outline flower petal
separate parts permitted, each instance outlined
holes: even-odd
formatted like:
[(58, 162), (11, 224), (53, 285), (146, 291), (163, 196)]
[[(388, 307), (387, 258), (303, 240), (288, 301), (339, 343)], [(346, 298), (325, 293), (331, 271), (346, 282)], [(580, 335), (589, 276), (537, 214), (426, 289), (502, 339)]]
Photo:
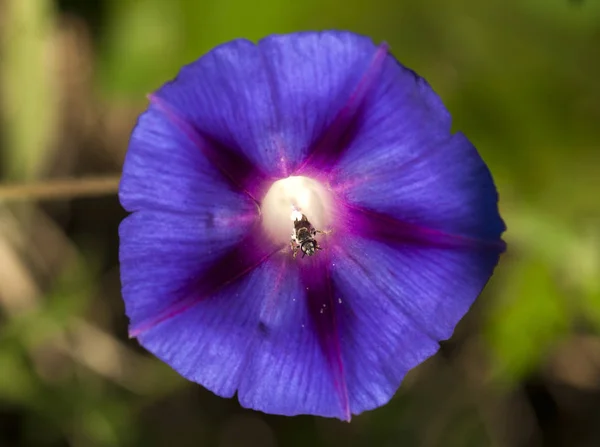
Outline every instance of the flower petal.
[(343, 246), (343, 253), (336, 252), (336, 272), (351, 279), (354, 277), (358, 285), (361, 281), (372, 285), (367, 296), (382, 295), (393, 301), (398, 311), (397, 316), (411, 319), (421, 330), (435, 340), (445, 340), (451, 336), (456, 325), (477, 297), (487, 282), (497, 263), (500, 254), (498, 250), (476, 249), (461, 249), (430, 246), (426, 247), (410, 244), (392, 246), (380, 242), (348, 237)]
[(246, 366), (246, 372), (239, 388), (240, 403), (244, 406), (271, 413), (289, 415), (308, 414), (349, 419), (349, 410), (340, 359), (338, 340), (331, 312), (324, 312), (323, 304), (329, 300), (329, 294), (318, 295), (327, 285), (327, 276), (321, 276), (322, 280), (306, 282), (305, 275), (300, 276), (298, 264), (287, 256), (280, 258), (278, 279), (266, 286), (265, 301), (261, 318), (265, 328)]
[(448, 233), (497, 241), (505, 228), (498, 214), (496, 189), (488, 169), (471, 143), (460, 133), (450, 135), (450, 116), (438, 97), (424, 80), (398, 63), (390, 56), (387, 60), (377, 87), (366, 99), (355, 137), (340, 160), (331, 180), (333, 188), (351, 204), (390, 215), (404, 222), (417, 224), (426, 228), (442, 230)]
[(149, 98), (156, 106), (176, 127), (192, 141), (207, 159), (235, 186), (240, 190), (245, 192), (257, 203), (264, 195), (272, 183), (272, 179), (268, 178), (259, 170), (242, 154), (232, 151), (219, 143), (199, 133), (196, 128), (177, 112), (169, 103), (151, 94)]
[(119, 194), (120, 201), (126, 210), (133, 211), (144, 209), (170, 211), (189, 214), (202, 214), (220, 209), (231, 217), (233, 210), (241, 214), (246, 213), (253, 207), (256, 213), (256, 207), (249, 198), (242, 195), (236, 189), (203, 154), (198, 145), (210, 145), (209, 141), (194, 141), (187, 135), (160, 109), (152, 103), (149, 108), (140, 118), (133, 132), (125, 161)]
[(288, 176), (305, 157), (309, 149), (334, 119), (370, 64), (377, 50), (370, 39), (347, 32), (324, 32), (274, 36), (268, 37), (255, 45), (245, 40), (238, 40), (219, 46), (195, 62), (183, 68), (176, 79), (158, 90), (153, 96), (170, 105), (201, 134), (244, 156), (267, 175), (279, 178)]
[(329, 370), (333, 377), (336, 391), (339, 397), (344, 419), (349, 421), (351, 417), (349, 394), (345, 376), (340, 336), (337, 325), (335, 294), (331, 277), (332, 266), (327, 254), (321, 252), (320, 256), (311, 258), (300, 268), (303, 286), (306, 286), (306, 300), (312, 325), (319, 340), (321, 349), (325, 356), (329, 365)]
[(355, 138), (358, 127), (358, 123), (362, 118), (362, 108), (367, 97), (372, 91), (379, 79), (387, 57), (388, 48), (386, 44), (381, 44), (374, 54), (370, 63), (359, 81), (348, 95), (346, 101), (333, 120), (312, 147), (310, 154), (295, 174), (322, 177), (330, 172), (335, 166), (339, 158)]
[(260, 314), (262, 304), (261, 293), (266, 293), (271, 286), (270, 277), (264, 265), (254, 270), (248, 275), (226, 286), (216, 293), (203, 299), (185, 311), (157, 324), (138, 336), (140, 343), (147, 349), (172, 367), (184, 377), (200, 384), (222, 397), (232, 397), (236, 390), (245, 371), (246, 359), (251, 356), (254, 343), (259, 330)]
[(120, 253), (122, 288), (127, 313), (131, 321), (130, 334), (136, 336), (161, 322), (187, 310), (198, 301), (206, 298), (228, 283), (246, 274), (277, 248), (265, 242), (259, 233), (255, 231), (257, 218), (252, 209), (231, 212), (206, 202), (207, 211), (192, 217), (182, 214), (142, 211), (135, 213), (124, 220), (120, 228)]
[(498, 252), (481, 252), (409, 245), (393, 248), (378, 242), (352, 237), (332, 250), (333, 276), (337, 301), (336, 309), (345, 378), (350, 398), (350, 410), (354, 414), (383, 405), (394, 395), (406, 373), (436, 352), (439, 347), (438, 342), (450, 337), (456, 325), (476, 298), (487, 281), (498, 259)]
[(327, 356), (323, 353), (318, 337), (311, 324), (310, 308), (307, 304), (296, 266), (292, 265), (288, 256), (273, 256), (247, 275), (227, 285), (213, 295), (196, 303), (186, 311), (154, 326), (138, 337), (142, 345), (185, 377), (206, 387), (220, 396), (231, 397), (238, 389), (239, 400), (243, 406), (271, 413), (287, 415), (312, 414), (345, 418)]
[(376, 240), (394, 246), (413, 244), (428, 247), (480, 250), (480, 251), (489, 250), (501, 253), (507, 248), (504, 241), (500, 239), (484, 239), (445, 232), (400, 220), (386, 214), (362, 208), (346, 206), (341, 221), (349, 234), (359, 237)]

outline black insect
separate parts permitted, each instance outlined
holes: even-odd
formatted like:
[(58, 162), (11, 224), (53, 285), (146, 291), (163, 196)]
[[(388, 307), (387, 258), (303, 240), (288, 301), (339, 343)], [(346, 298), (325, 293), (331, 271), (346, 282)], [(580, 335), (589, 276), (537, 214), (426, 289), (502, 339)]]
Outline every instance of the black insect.
[(321, 250), (322, 249), (315, 238), (316, 234), (322, 234), (325, 232), (315, 229), (304, 214), (294, 220), (294, 232), (292, 233), (290, 245), (295, 259), (299, 251), (302, 251), (302, 258), (306, 255), (311, 256), (315, 254), (317, 250)]

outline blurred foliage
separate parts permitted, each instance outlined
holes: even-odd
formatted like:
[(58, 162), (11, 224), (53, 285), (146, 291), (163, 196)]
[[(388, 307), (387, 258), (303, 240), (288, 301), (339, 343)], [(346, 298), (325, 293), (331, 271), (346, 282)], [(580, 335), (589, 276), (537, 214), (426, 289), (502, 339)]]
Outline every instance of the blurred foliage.
[[(291, 419), (257, 415), (185, 382), (158, 361), (144, 357), (133, 341), (126, 341), (126, 324), (118, 294), (116, 225), (122, 217), (116, 198), (68, 202), (65, 206), (40, 210), (53, 218), (41, 224), (29, 214), (27, 227), (2, 225), (11, 208), (0, 202), (0, 250), (4, 281), (25, 282), (29, 306), (13, 287), (0, 290), (0, 445), (62, 446), (205, 445), (383, 445), (432, 446), (541, 445), (524, 436), (523, 444), (506, 434), (499, 409), (536, 376), (542, 375), (561, 344), (580, 335), (600, 336), (600, 32), (600, 2), (556, 0), (424, 0), (420, 2), (389, 0), (307, 0), (300, 2), (281, 0), (96, 0), (7, 0), (0, 4), (1, 97), (0, 172), (3, 180), (29, 180), (69, 162), (69, 175), (83, 175), (103, 169), (117, 172), (124, 156), (127, 134), (145, 103), (145, 95), (175, 75), (180, 67), (221, 43), (240, 36), (256, 40), (266, 35), (306, 29), (349, 29), (389, 43), (395, 56), (429, 80), (453, 113), (455, 126), (470, 137), (490, 166), (499, 188), (509, 250), (480, 300), (441, 353), (411, 374), (390, 405), (356, 418), (350, 425), (304, 417)], [(87, 28), (93, 39), (82, 62), (71, 72), (60, 65), (69, 61), (63, 33), (78, 30), (71, 46), (81, 52)], [(26, 242), (33, 232), (51, 230), (54, 245)], [(518, 412), (523, 433), (544, 428), (542, 418), (537, 424)], [(578, 444), (575, 437), (563, 446), (600, 445), (600, 433), (591, 444)], [(60, 253), (78, 252), (78, 256), (51, 256), (58, 246)], [(86, 91), (86, 69), (92, 71), (91, 87)], [(598, 368), (590, 386), (598, 393)], [(94, 111), (92, 124), (85, 120), (90, 107)], [(529, 414), (537, 415), (533, 398)], [(104, 359), (97, 364), (87, 353)], [(551, 372), (549, 383), (559, 375)]]
[[(0, 74), (1, 78), (1, 93), (5, 124), (3, 135), (6, 145), (12, 149), (3, 153), (2, 162), (4, 174), (10, 179), (31, 178), (36, 175), (48, 156), (48, 140), (52, 138), (56, 97), (52, 83), (53, 77), (48, 75), (47, 70), (48, 66), (44, 63), (50, 49), (54, 14), (52, 0), (18, 1), (7, 2), (4, 13), (9, 18), (4, 21), (3, 37), (1, 43), (2, 65)], [(31, 123), (35, 123), (35, 130), (31, 131)]]

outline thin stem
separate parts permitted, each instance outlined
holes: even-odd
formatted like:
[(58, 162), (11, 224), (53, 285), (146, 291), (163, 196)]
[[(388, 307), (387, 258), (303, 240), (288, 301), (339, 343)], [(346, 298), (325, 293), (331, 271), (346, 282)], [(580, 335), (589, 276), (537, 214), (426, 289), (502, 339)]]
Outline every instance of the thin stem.
[(108, 195), (112, 195), (117, 193), (120, 179), (118, 175), (103, 177), (91, 177), (64, 179), (57, 179), (25, 184), (10, 184), (0, 185), (0, 202), (21, 201), (56, 200), (61, 200), (79, 197), (88, 197)]

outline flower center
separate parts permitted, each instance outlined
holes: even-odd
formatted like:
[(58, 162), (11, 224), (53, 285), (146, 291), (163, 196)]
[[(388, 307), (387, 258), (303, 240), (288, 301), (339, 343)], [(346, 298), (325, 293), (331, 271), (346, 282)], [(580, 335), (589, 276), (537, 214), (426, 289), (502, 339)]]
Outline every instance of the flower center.
[(294, 230), (294, 220), (300, 220), (303, 214), (316, 230), (327, 230), (332, 222), (331, 195), (325, 186), (313, 179), (302, 176), (292, 176), (274, 182), (262, 201), (261, 209), (264, 227), (267, 233), (278, 243), (289, 244), (291, 236)]

